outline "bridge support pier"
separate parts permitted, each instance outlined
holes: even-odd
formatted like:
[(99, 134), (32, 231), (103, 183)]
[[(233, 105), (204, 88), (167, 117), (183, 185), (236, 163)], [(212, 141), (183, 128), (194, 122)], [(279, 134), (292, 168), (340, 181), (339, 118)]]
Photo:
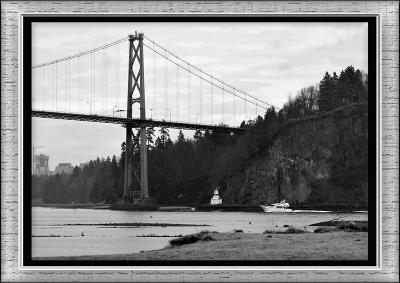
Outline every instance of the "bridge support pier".
[[(146, 127), (143, 125), (141, 125), (141, 143), (140, 141), (141, 152), (140, 156), (141, 162), (141, 198), (145, 199), (149, 199), (148, 186), (148, 175), (147, 156), (146, 133)], [(139, 36), (139, 43), (138, 47), (140, 48), (140, 57), (139, 61), (140, 65), (140, 85), (139, 89), (140, 93), (140, 118), (143, 122), (146, 118), (145, 103), (145, 93), (144, 70), (144, 66), (143, 43), (143, 36), (142, 32)]]
[[(140, 118), (143, 122), (146, 118), (145, 107), (145, 93), (144, 70), (143, 39), (143, 34), (139, 34), (135, 33), (135, 35), (129, 35), (129, 55), (128, 78), (127, 114), (127, 118), (132, 120), (132, 106), (135, 102), (140, 104)], [(140, 199), (134, 199), (135, 195), (132, 192), (133, 188), (132, 183), (133, 162), (132, 161), (132, 127), (126, 125), (126, 143), (125, 166), (124, 193), (124, 202), (128, 202), (140, 205), (141, 201), (145, 205), (150, 202), (148, 188), (147, 152), (146, 137), (146, 126), (142, 124), (140, 126), (140, 165), (141, 169), (140, 180), (140, 186), (141, 190), (140, 195)], [(135, 75), (133, 67), (135, 63), (139, 64), (139, 69)], [(132, 97), (136, 89), (139, 93), (139, 97), (135, 98)], [(138, 42), (136, 46), (134, 42)]]
[(131, 147), (132, 139), (132, 128), (127, 126), (126, 127), (126, 132), (125, 153), (125, 160), (124, 181), (124, 192), (123, 196), (124, 202), (130, 202), (130, 198), (131, 194), (130, 193), (132, 181), (132, 166), (131, 157), (132, 145)]

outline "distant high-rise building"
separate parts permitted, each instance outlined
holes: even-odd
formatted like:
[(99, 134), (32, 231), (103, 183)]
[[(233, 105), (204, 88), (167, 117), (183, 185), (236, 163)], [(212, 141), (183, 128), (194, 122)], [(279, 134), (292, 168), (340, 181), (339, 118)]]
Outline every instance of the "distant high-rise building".
[(33, 160), (32, 175), (40, 176), (45, 175), (49, 175), (49, 169), (48, 164), (49, 160), (49, 156), (44, 154), (38, 154), (40, 155), (35, 155), (33, 156)]
[(56, 167), (54, 173), (56, 174), (60, 174), (64, 173), (66, 174), (70, 174), (72, 173), (72, 169), (73, 169), (71, 165), (71, 163), (59, 163)]

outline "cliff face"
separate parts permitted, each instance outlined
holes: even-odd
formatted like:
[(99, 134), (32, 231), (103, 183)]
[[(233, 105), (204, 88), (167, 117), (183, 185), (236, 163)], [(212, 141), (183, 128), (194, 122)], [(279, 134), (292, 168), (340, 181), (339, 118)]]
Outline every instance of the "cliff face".
[(368, 204), (368, 108), (366, 104), (349, 105), (321, 115), (294, 121), (289, 121), (280, 128), (272, 146), (254, 159), (242, 174), (237, 175), (228, 182), (227, 189), (223, 195), (225, 204), (237, 200), (249, 204), (270, 203), (285, 199), (292, 205), (328, 206), (343, 205), (356, 208), (366, 208)]

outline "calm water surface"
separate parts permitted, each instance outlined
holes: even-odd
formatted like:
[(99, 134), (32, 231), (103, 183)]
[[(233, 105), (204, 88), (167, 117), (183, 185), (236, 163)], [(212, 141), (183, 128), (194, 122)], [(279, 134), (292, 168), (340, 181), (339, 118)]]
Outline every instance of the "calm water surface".
[[(325, 221), (338, 217), (349, 220), (368, 220), (368, 213), (314, 213), (310, 212), (292, 213), (259, 213), (237, 212), (176, 212), (154, 211), (123, 211), (80, 209), (66, 209), (34, 207), (32, 211), (32, 229), (32, 256), (65, 256), (133, 253), (148, 250), (160, 249), (167, 246), (172, 237), (137, 237), (137, 236), (153, 234), (163, 236), (167, 235), (172, 236), (189, 234), (205, 230), (224, 232), (240, 229), (248, 233), (261, 233), (267, 229), (282, 229), (282, 225), (290, 225), (303, 228), (308, 225), (318, 222)], [(66, 224), (88, 224), (127, 223), (164, 223), (187, 224), (206, 224), (210, 227), (161, 227), (157, 226), (139, 227), (110, 227), (92, 225), (68, 226), (62, 226)], [(60, 237), (36, 237), (39, 236), (50, 236), (53, 235)], [(305, 229), (312, 230), (311, 226)]]

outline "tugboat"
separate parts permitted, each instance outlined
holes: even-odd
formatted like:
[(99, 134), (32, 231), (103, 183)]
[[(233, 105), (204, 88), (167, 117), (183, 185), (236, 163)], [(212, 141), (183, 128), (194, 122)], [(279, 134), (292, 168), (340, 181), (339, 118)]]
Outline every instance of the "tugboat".
[(214, 194), (211, 200), (210, 204), (213, 205), (221, 205), (222, 203), (222, 199), (219, 195), (218, 187), (215, 187), (214, 190)]
[(265, 212), (292, 212), (295, 210), (288, 208), (290, 207), (289, 203), (287, 203), (285, 199), (278, 203), (274, 203), (270, 205), (260, 205), (260, 206), (264, 211)]

